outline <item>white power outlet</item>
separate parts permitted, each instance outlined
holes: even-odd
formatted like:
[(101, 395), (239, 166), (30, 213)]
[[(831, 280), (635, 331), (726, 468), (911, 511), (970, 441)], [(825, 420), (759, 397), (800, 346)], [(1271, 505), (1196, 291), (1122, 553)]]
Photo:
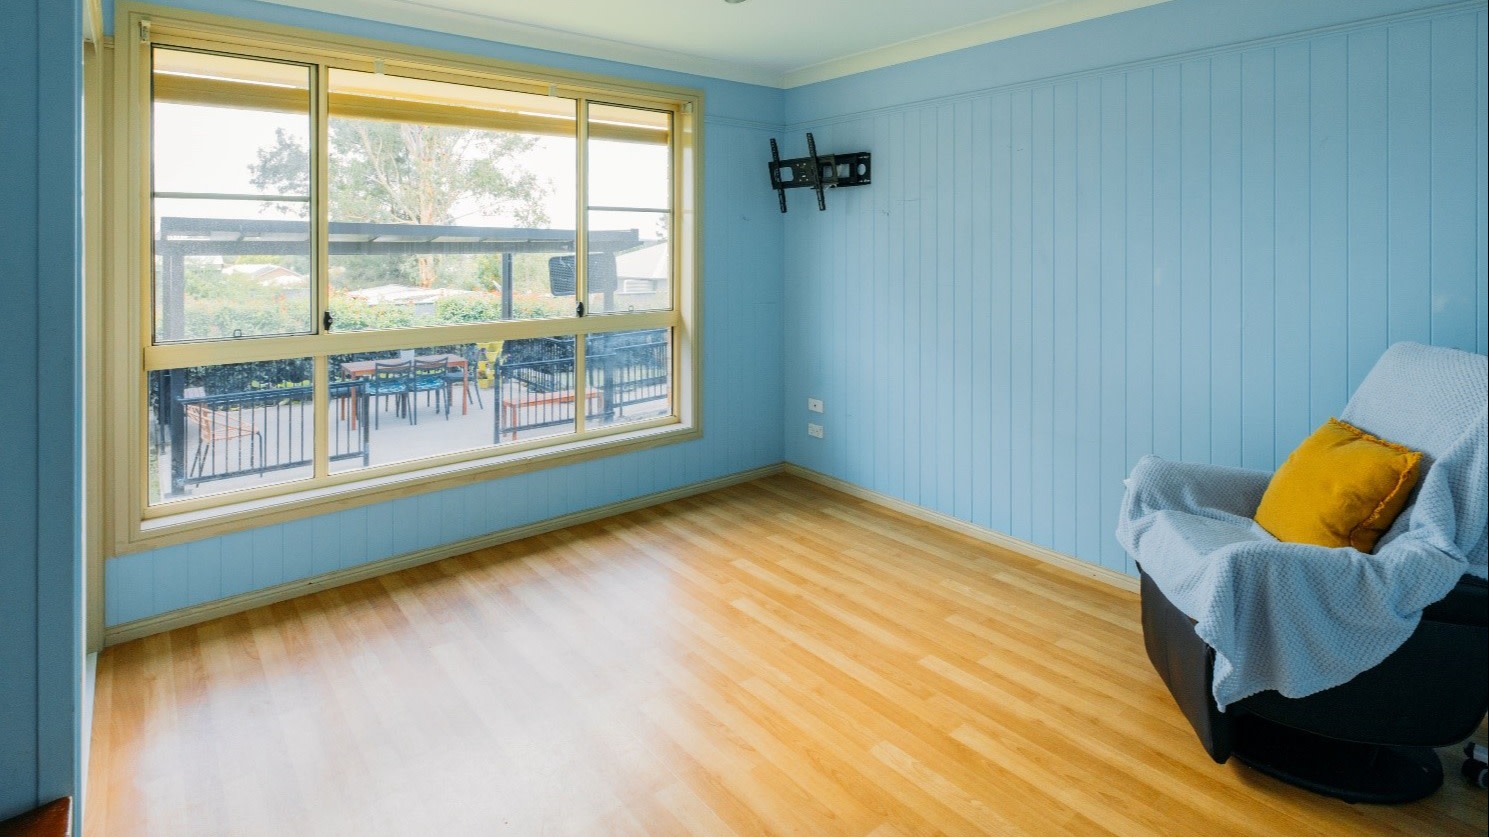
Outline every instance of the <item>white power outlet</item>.
[(812, 412), (820, 413), (824, 413), (824, 404), (821, 399), (813, 398), (807, 398), (807, 409)]
[(821, 424), (809, 423), (807, 426), (808, 435), (819, 439), (824, 437), (824, 429)]

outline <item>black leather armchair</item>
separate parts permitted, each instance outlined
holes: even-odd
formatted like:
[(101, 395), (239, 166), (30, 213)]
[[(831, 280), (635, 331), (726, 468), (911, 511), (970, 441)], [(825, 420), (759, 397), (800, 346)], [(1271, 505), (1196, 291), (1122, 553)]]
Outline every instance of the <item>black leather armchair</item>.
[[(1489, 455), (1489, 358), (1449, 348), (1400, 343), (1389, 348), (1358, 387), (1339, 417), (1366, 432), (1422, 452), (1424, 474), (1410, 505), (1367, 561), (1362, 554), (1304, 544), (1286, 545), (1257, 540), (1249, 527), (1272, 475), (1256, 470), (1145, 460), (1132, 473), (1117, 534), (1141, 569), (1142, 622), (1148, 655), (1212, 759), (1223, 763), (1231, 757), (1284, 781), (1353, 802), (1405, 802), (1429, 795), (1442, 784), (1442, 767), (1432, 748), (1454, 744), (1470, 736), (1485, 716), (1489, 684), (1489, 600), (1484, 582), (1438, 557), (1452, 556), (1466, 568), (1482, 564), (1489, 549), (1489, 470), (1482, 464)], [(1313, 611), (1308, 588), (1287, 588), (1292, 597), (1271, 596), (1279, 588), (1258, 591), (1258, 610), (1246, 611), (1247, 584), (1311, 578), (1297, 569), (1322, 560), (1359, 568), (1356, 579), (1393, 580), (1390, 569), (1418, 559), (1435, 596), (1458, 575), (1458, 582), (1442, 599), (1424, 608), (1420, 621), (1402, 643), (1407, 627), (1384, 588), (1364, 583), (1319, 586)], [(1316, 631), (1288, 647), (1267, 631), (1304, 612), (1337, 620), (1380, 619), (1382, 631), (1400, 645), (1387, 656), (1378, 644), (1369, 657), (1381, 662), (1349, 678), (1349, 648), (1336, 648), (1337, 634)], [(1227, 599), (1217, 608), (1204, 607), (1222, 589), (1195, 581), (1213, 559), (1230, 563), (1216, 572)], [(1190, 613), (1207, 620), (1205, 634), (1225, 643), (1222, 684), (1215, 681), (1217, 654), (1200, 636)], [(1295, 700), (1270, 689), (1236, 700), (1252, 688), (1306, 687), (1313, 682), (1339, 684)], [(1218, 686), (1227, 705), (1221, 713), (1213, 696)], [(1273, 561), (1285, 562), (1274, 576), (1263, 576)], [(1381, 635), (1360, 629), (1362, 643)], [(1235, 562), (1249, 548), (1250, 563)], [(1296, 610), (1276, 610), (1280, 601)]]
[(1215, 653), (1194, 631), (1195, 622), (1173, 605), (1144, 572), (1141, 579), (1141, 611), (1147, 654), (1212, 759), (1221, 764), (1233, 756), (1253, 768), (1294, 785), (1351, 802), (1398, 803), (1427, 797), (1443, 784), (1442, 766), (1433, 748), (1455, 744), (1470, 736), (1484, 718), (1489, 702), (1489, 584), (1467, 575), (1447, 597), (1425, 610), (1420, 625), (1405, 644), (1375, 667), (1337, 687), (1294, 700), (1273, 691), (1262, 692), (1218, 711), (1212, 695)]

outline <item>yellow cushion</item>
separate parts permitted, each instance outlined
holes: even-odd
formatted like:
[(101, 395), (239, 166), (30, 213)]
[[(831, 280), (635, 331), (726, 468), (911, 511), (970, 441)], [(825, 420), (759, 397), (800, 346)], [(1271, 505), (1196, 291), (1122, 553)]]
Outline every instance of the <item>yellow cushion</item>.
[(1279, 540), (1331, 547), (1349, 546), (1369, 553), (1403, 509), (1417, 481), (1422, 453), (1374, 437), (1333, 417), (1309, 437), (1289, 456), (1270, 481), (1256, 514), (1256, 521)]

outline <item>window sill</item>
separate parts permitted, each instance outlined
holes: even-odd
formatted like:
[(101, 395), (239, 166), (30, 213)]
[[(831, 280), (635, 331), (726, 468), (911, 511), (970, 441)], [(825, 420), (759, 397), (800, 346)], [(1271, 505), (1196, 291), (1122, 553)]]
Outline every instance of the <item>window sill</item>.
[(115, 544), (114, 555), (137, 552), (268, 525), (534, 471), (701, 438), (703, 432), (696, 425), (674, 422), (669, 424), (508, 453), (322, 487), (139, 521), (132, 536)]

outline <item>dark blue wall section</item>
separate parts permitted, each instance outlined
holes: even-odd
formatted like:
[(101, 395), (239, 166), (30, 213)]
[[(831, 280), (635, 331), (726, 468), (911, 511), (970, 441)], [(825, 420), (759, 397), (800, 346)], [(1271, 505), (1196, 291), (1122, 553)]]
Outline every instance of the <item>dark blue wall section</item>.
[[(786, 357), (786, 459), (897, 498), (1123, 572), (1133, 569), (1111, 536), (1127, 471), (1143, 455), (1270, 469), (1321, 422), (1338, 411), (1382, 350), (1403, 339), (1486, 352), (1486, 22), (1483, 2), (1409, 11), (1419, 3), (1176, 2), (789, 91), (790, 154), (802, 153), (800, 131), (813, 130), (822, 151), (871, 149), (876, 160), (872, 187), (831, 192), (827, 213), (793, 210), (786, 223)], [(1392, 16), (1344, 25), (1338, 15), (1381, 12)], [(808, 396), (826, 399), (824, 417), (805, 411)], [(807, 421), (825, 421), (826, 439), (807, 437)], [(1216, 47), (1227, 28), (1247, 43)], [(1133, 63), (1090, 69), (1110, 57)]]
[(4, 266), (0, 276), (0, 356), (5, 357), (4, 438), (0, 445), (0, 513), (3, 517), (0, 553), (0, 820), (77, 789), (81, 648), (80, 551), (78, 481), (77, 323), (80, 280), (80, 16), (76, 0), (9, 0), (2, 9), (4, 49), (0, 51), (0, 248)]

